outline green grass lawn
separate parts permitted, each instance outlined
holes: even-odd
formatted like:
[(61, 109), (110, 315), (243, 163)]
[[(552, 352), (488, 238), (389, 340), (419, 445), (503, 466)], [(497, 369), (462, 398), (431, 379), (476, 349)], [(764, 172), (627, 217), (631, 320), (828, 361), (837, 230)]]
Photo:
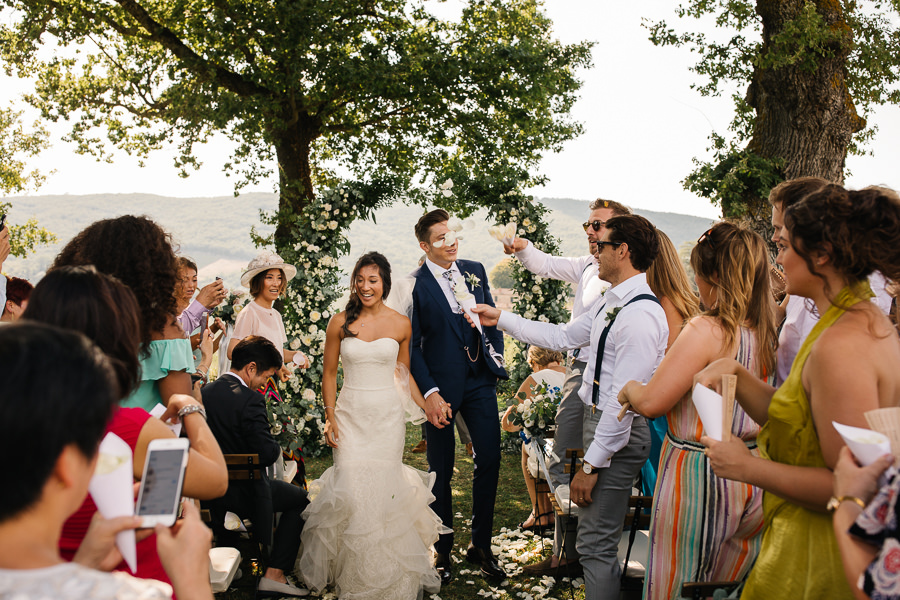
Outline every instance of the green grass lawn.
[[(454, 563), (454, 580), (434, 597), (443, 600), (461, 600), (485, 598), (507, 599), (538, 598), (561, 600), (565, 598), (583, 599), (583, 587), (575, 587), (567, 580), (556, 582), (551, 578), (528, 577), (522, 574), (513, 574), (502, 584), (493, 586), (480, 575), (480, 571), (465, 561), (465, 551), (470, 541), (471, 493), (473, 462), (461, 444), (457, 444), (455, 473), (453, 483), (455, 522), (455, 545), (451, 558)], [(519, 532), (516, 526), (530, 514), (531, 506), (522, 476), (520, 455), (503, 453), (502, 457), (494, 524), (494, 544), (503, 549), (498, 557), (510, 574), (522, 565), (512, 561), (516, 557), (528, 556), (523, 564), (534, 562), (550, 554), (553, 540)], [(421, 470), (427, 470), (427, 462), (424, 454), (412, 454), (409, 450), (420, 440), (420, 426), (407, 425), (405, 463)], [(243, 600), (251, 597), (253, 581), (245, 576), (227, 593), (218, 596), (230, 600)], [(306, 461), (308, 479), (313, 480), (333, 464), (329, 456)], [(320, 598), (335, 598), (334, 594), (325, 592)]]

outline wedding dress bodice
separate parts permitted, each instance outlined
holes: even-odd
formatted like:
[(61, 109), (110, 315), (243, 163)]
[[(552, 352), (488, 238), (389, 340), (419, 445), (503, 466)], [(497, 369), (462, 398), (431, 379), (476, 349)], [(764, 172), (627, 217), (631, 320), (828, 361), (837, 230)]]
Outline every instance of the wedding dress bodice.
[(394, 372), (399, 350), (399, 343), (392, 338), (386, 337), (367, 342), (356, 337), (346, 337), (341, 343), (341, 357), (344, 367), (344, 389), (362, 389), (373, 390), (382, 389), (394, 386)]

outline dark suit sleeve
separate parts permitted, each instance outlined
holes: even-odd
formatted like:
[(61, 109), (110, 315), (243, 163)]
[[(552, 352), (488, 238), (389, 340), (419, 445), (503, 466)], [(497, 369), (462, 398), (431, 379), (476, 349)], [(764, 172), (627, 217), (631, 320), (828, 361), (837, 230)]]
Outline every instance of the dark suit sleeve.
[(248, 390), (249, 395), (243, 411), (241, 422), (243, 438), (250, 448), (251, 452), (259, 455), (261, 464), (267, 466), (273, 464), (281, 453), (281, 449), (271, 433), (263, 396), (255, 390)]
[(422, 315), (421, 294), (421, 290), (417, 290), (418, 282), (413, 287), (413, 308), (411, 320), (412, 332), (412, 340), (410, 344), (410, 371), (418, 387), (423, 394), (428, 391), (434, 388), (439, 387), (432, 377), (425, 361), (421, 346), (422, 346), (422, 332), (420, 319)]

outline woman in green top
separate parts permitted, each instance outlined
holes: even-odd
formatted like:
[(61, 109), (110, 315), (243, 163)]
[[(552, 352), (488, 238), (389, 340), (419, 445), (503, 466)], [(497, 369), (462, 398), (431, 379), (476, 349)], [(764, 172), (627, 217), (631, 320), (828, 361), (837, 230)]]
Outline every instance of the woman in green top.
[(141, 311), (141, 381), (139, 387), (119, 404), (124, 407), (141, 407), (149, 412), (158, 402), (166, 406), (173, 393), (192, 395), (191, 375), (195, 370), (190, 341), (176, 319), (176, 299), (174, 295), (177, 279), (176, 257), (173, 251), (170, 236), (156, 223), (145, 217), (128, 215), (94, 222), (78, 234), (63, 248), (50, 268), (93, 264), (99, 271), (116, 277), (130, 288), (135, 295)]
[(761, 457), (753, 457), (739, 441), (718, 442), (702, 437), (712, 467), (718, 476), (746, 482), (763, 488), (766, 527), (759, 556), (744, 588), (742, 598), (832, 599), (854, 597), (844, 575), (827, 505), (832, 493), (832, 472), (843, 443), (831, 421), (866, 428), (865, 411), (900, 404), (900, 343), (885, 315), (867, 299), (873, 296), (865, 278), (877, 269), (891, 280), (900, 279), (900, 200), (894, 192), (879, 187), (851, 192), (831, 183), (786, 210), (780, 235), (778, 261), (784, 269), (788, 293), (804, 297), (814, 303), (821, 318), (798, 351), (788, 378), (777, 391), (730, 359), (718, 360), (696, 375), (695, 381), (719, 390), (723, 373), (738, 376), (737, 398), (744, 410), (763, 427), (758, 438)]

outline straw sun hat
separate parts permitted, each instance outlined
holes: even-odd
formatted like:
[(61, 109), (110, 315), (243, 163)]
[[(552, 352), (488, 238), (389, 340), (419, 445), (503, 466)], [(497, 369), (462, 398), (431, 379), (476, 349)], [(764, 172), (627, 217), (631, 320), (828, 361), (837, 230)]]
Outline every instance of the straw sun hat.
[(297, 270), (293, 265), (288, 264), (277, 254), (271, 251), (267, 251), (260, 254), (250, 261), (246, 270), (241, 277), (241, 285), (245, 287), (250, 287), (251, 280), (259, 273), (272, 269), (283, 269), (287, 282), (295, 277)]

